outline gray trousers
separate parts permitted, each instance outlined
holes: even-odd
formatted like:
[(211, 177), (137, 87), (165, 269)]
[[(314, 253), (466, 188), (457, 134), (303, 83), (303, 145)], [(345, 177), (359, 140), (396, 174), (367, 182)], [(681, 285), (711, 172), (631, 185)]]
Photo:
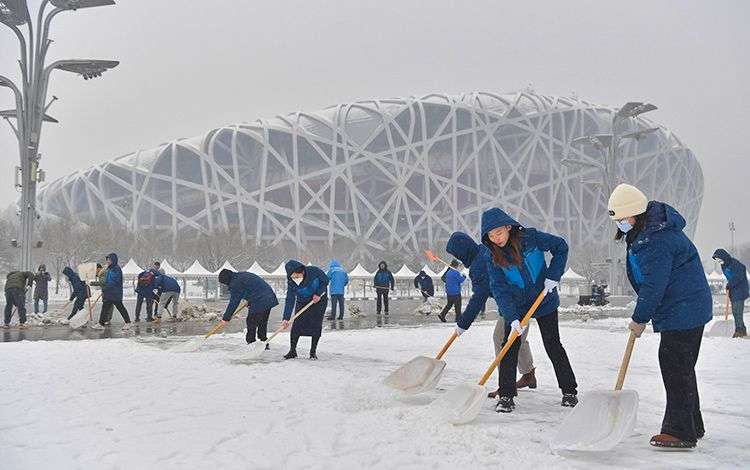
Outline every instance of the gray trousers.
[(171, 302), (169, 309), (172, 318), (176, 318), (179, 313), (179, 292), (162, 292), (159, 299), (158, 305), (160, 309), (167, 310), (167, 304)]
[[(527, 338), (530, 329), (528, 325), (520, 339), (522, 341), (519, 352), (518, 361), (518, 372), (522, 374), (530, 373), (534, 368), (532, 353)], [(496, 356), (501, 351), (504, 344), (505, 320), (501, 317), (497, 322), (493, 334), (493, 341)]]

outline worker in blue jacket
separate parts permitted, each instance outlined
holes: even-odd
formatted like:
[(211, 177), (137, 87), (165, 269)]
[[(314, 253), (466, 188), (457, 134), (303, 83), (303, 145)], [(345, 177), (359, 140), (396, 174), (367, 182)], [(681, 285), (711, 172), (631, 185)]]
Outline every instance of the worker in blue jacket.
[[(486, 260), (490, 289), (499, 309), (505, 320), (505, 341), (513, 330), (522, 335), (525, 329), (520, 322), (541, 292), (546, 294), (533, 316), (537, 321), (546, 352), (553, 366), (559, 387), (563, 393), (561, 406), (574, 407), (577, 403), (577, 383), (566, 352), (561, 343), (558, 324), (559, 297), (556, 288), (565, 269), (569, 247), (563, 238), (523, 226), (500, 209), (494, 208), (484, 212), (481, 220), (482, 242), (488, 249)], [(500, 396), (496, 408), (497, 412), (511, 412), (516, 407), (513, 398), (517, 393), (515, 378), (520, 342), (515, 341), (500, 365)], [(548, 268), (544, 252), (550, 252), (552, 257)]]
[(389, 316), (389, 291), (395, 290), (395, 280), (393, 274), (388, 269), (386, 261), (381, 261), (378, 265), (378, 269), (373, 278), (373, 283), (376, 290), (377, 299), (376, 302), (376, 314), (379, 315), (384, 307), (384, 314)]
[(317, 346), (322, 333), (322, 325), (327, 305), (326, 293), (329, 280), (326, 273), (316, 266), (307, 266), (295, 260), (290, 260), (285, 265), (287, 276), (287, 289), (282, 326), (287, 329), (293, 312), (298, 312), (309, 303), (314, 303), (293, 322), (290, 337), (290, 350), (283, 358), (290, 359), (297, 357), (296, 347), (300, 336), (311, 336), (310, 359), (317, 359)]
[(467, 277), (459, 271), (460, 264), (458, 260), (454, 259), (441, 277), (445, 285), (445, 289), (447, 300), (446, 304), (443, 309), (437, 316), (442, 322), (446, 322), (446, 314), (453, 307), (455, 311), (455, 321), (458, 321), (461, 311), (461, 305), (462, 301), (461, 292), (461, 286)]
[[(179, 282), (174, 278), (165, 274), (161, 274), (154, 279), (154, 288), (156, 291), (156, 296), (158, 299), (158, 307), (170, 313), (171, 320), (177, 319), (180, 312), (179, 307), (179, 300), (181, 289)], [(161, 316), (157, 314), (157, 319), (161, 319)], [(171, 303), (171, 312), (169, 307)]]
[[(461, 232), (454, 232), (449, 239), (446, 248), (447, 252), (461, 261), (463, 265), (469, 268), (469, 279), (471, 280), (472, 294), (466, 307), (459, 318), (455, 327), (455, 331), (458, 336), (468, 330), (479, 313), (484, 310), (487, 300), (492, 297), (487, 274), (487, 259), (489, 252), (486, 246), (477, 244), (468, 234)], [(530, 388), (535, 389), (537, 385), (532, 353), (527, 339), (529, 330), (527, 327), (519, 340), (521, 344), (518, 356), (518, 371), (523, 375), (516, 383), (517, 388)], [(501, 314), (498, 319), (493, 334), (493, 343), (496, 355), (501, 351), (505, 341), (505, 322)], [(498, 398), (500, 391), (499, 386), (498, 389), (488, 394), (488, 398)]]
[(229, 302), (222, 317), (222, 322), (225, 326), (230, 321), (243, 300), (247, 302), (246, 333), (246, 342), (250, 344), (256, 341), (256, 337), (262, 341), (267, 341), (267, 327), (271, 309), (279, 304), (277, 297), (271, 286), (256, 274), (247, 272), (236, 272), (226, 269), (221, 269), (218, 278), (219, 282), (227, 286), (230, 294)]
[(615, 188), (608, 202), (609, 215), (617, 225), (616, 240), (625, 239), (627, 247), (627, 275), (637, 295), (637, 301), (629, 328), (639, 338), (648, 322), (652, 323), (654, 332), (660, 333), (659, 362), (666, 393), (666, 408), (660, 434), (651, 437), (650, 444), (655, 447), (693, 448), (705, 432), (700, 407), (695, 368), (705, 324), (712, 320), (712, 298), (699, 255), (694, 245), (684, 233), (685, 219), (672, 207), (659, 201), (649, 201), (639, 189), (627, 184), (620, 184)]
[(71, 295), (70, 293), (69, 301), (73, 302), (73, 307), (68, 317), (68, 321), (78, 312), (83, 309), (86, 299), (90, 297), (90, 292), (89, 288), (84, 281), (82, 281), (77, 273), (73, 271), (71, 267), (66, 266), (62, 272), (68, 280), (71, 286)]
[(423, 302), (426, 302), (428, 298), (434, 296), (434, 286), (432, 278), (422, 269), (414, 279), (414, 288), (419, 289), (423, 297)]
[(344, 314), (344, 296), (346, 287), (349, 283), (349, 279), (348, 275), (339, 262), (335, 259), (330, 262), (327, 274), (329, 281), (330, 298), (332, 307), (331, 314), (329, 318), (331, 320), (336, 319), (336, 311), (338, 305), (339, 314), (338, 319), (342, 321)]
[(720, 261), (723, 272), (727, 280), (726, 289), (728, 295), (731, 303), (732, 313), (735, 324), (735, 332), (733, 337), (738, 338), (747, 336), (744, 321), (744, 305), (745, 301), (750, 295), (750, 287), (748, 282), (746, 266), (723, 249), (717, 249), (713, 255), (713, 259)]
[(118, 257), (115, 253), (111, 253), (105, 257), (107, 266), (103, 276), (102, 289), (102, 306), (101, 308), (99, 322), (91, 327), (94, 329), (103, 329), (111, 321), (114, 308), (116, 308), (122, 317), (125, 323), (122, 330), (129, 330), (131, 322), (126, 308), (123, 303), (123, 277), (121, 268), (118, 263)]

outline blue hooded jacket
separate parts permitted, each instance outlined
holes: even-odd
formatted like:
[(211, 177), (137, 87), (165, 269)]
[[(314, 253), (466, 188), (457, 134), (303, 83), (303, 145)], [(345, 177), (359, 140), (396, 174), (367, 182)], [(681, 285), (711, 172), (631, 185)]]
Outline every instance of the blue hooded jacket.
[(466, 331), (471, 325), (480, 311), (484, 309), (487, 301), (492, 295), (490, 291), (487, 272), (487, 259), (488, 251), (486, 247), (478, 244), (468, 235), (462, 232), (454, 232), (449, 239), (446, 248), (447, 252), (462, 262), (464, 266), (469, 267), (469, 276), (472, 287), (472, 294), (466, 307), (458, 319), (457, 325)]
[(429, 297), (434, 296), (434, 287), (432, 278), (428, 275), (422, 269), (414, 279), (414, 287), (418, 289)]
[(748, 282), (746, 266), (738, 260), (734, 258), (724, 249), (718, 249), (713, 253), (713, 258), (722, 260), (722, 270), (727, 280), (727, 286), (729, 293), (730, 300), (734, 302), (743, 301), (750, 296), (750, 287)]
[(181, 291), (181, 289), (178, 281), (174, 278), (165, 274), (160, 274), (154, 281), (154, 288), (159, 292), (174, 292), (179, 294)]
[(457, 270), (453, 268), (447, 268), (445, 272), (441, 278), (445, 284), (445, 291), (447, 296), (456, 296), (461, 294), (461, 287), (462, 283), (466, 280), (466, 276)]
[[(285, 268), (287, 275), (287, 289), (283, 319), (288, 320), (290, 319), (295, 308), (295, 301), (300, 308), (310, 302), (314, 295), (322, 296), (326, 293), (328, 284), (328, 277), (320, 268), (313, 266), (305, 266), (297, 260), (290, 260), (285, 264)], [(304, 276), (302, 281), (298, 286), (291, 278), (291, 274), (301, 268), (304, 267)]]
[[(481, 221), (482, 242), (488, 249), (486, 259), (490, 289), (501, 313), (507, 322), (522, 319), (543, 289), (545, 279), (559, 281), (564, 272), (568, 254), (568, 246), (563, 238), (530, 228), (524, 228), (515, 220), (497, 207), (484, 212)], [(492, 259), (488, 234), (493, 229), (507, 225), (520, 228), (523, 260), (520, 266), (509, 265), (505, 268), (495, 264)], [(543, 317), (556, 311), (559, 306), (559, 298), (557, 289), (546, 295), (533, 317)], [(552, 257), (548, 268), (543, 252), (550, 252)]]
[(373, 279), (373, 283), (376, 288), (382, 288), (384, 289), (377, 289), (384, 292), (389, 286), (392, 291), (395, 287), (395, 280), (391, 272), (389, 271), (386, 263), (381, 261), (378, 266), (378, 270), (375, 274)]
[(75, 272), (70, 267), (66, 266), (62, 272), (67, 278), (71, 285), (71, 294), (69, 299), (71, 301), (75, 298), (87, 298), (88, 289), (85, 283), (80, 279), (79, 275)]
[(155, 283), (156, 279), (160, 274), (156, 271), (152, 269), (146, 270), (139, 273), (138, 278), (140, 278), (146, 274), (151, 273), (153, 277), (149, 285), (141, 285), (137, 282), (136, 285), (135, 292), (143, 297), (147, 299), (152, 299), (154, 296)]
[(104, 283), (102, 287), (102, 301), (121, 302), (123, 298), (123, 278), (122, 271), (118, 263), (118, 256), (114, 253), (110, 253), (107, 257), (111, 263), (107, 268)]
[(242, 300), (246, 300), (249, 304), (248, 314), (251, 315), (269, 311), (279, 304), (277, 297), (270, 285), (260, 277), (253, 273), (245, 272), (231, 272), (228, 284), (228, 289), (230, 293), (230, 297), (229, 302), (223, 316), (223, 320), (229, 321)]
[(348, 284), (349, 280), (348, 275), (337, 260), (332, 260), (329, 266), (329, 270), (327, 274), (329, 281), (329, 289), (331, 295), (343, 295), (345, 291), (345, 288)]
[(649, 201), (646, 212), (646, 221), (643, 229), (636, 233), (627, 233), (627, 275), (638, 296), (636, 306), (632, 318), (636, 323), (646, 323), (652, 320), (654, 332), (678, 330), (690, 330), (706, 324), (712, 319), (712, 299), (709, 286), (696, 248), (682, 230), (685, 226), (685, 220), (674, 208), (662, 202)]

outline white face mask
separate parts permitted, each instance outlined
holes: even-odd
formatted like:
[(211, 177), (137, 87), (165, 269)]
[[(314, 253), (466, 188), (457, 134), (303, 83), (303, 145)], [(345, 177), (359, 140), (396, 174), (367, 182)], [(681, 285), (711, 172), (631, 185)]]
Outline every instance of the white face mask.
[(624, 233), (627, 233), (634, 227), (629, 223), (625, 219), (616, 221), (616, 226), (617, 224), (618, 229)]
[(292, 281), (296, 283), (298, 285), (300, 285), (303, 279), (302, 277), (292, 277)]

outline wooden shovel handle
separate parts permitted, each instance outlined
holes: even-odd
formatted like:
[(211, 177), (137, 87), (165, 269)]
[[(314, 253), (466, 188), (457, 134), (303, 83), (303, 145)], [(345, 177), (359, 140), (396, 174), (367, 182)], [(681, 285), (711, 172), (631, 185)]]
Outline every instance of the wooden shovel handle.
[[(299, 317), (301, 315), (315, 303), (311, 301), (307, 304), (301, 309), (290, 319), (290, 323), (293, 323), (295, 319)], [(282, 324), (265, 342), (266, 343), (270, 342), (274, 337), (284, 330), (284, 328)]]
[[(480, 380), (478, 385), (484, 386), (496, 368), (513, 344), (519, 335), (514, 329), (505, 343), (505, 344)], [(521, 326), (527, 326), (531, 318), (543, 300), (546, 294), (546, 291), (542, 291), (537, 298), (521, 321)]]
[[(224, 322), (219, 322), (205, 335), (204, 339), (208, 338), (219, 331), (224, 327)], [(230, 320), (239, 312), (248, 306), (248, 302), (244, 299), (230, 317)]]
[(438, 360), (442, 359), (442, 358), (447, 351), (458, 336), (456, 332), (454, 331), (448, 340), (438, 354), (437, 353), (436, 359)]
[(726, 291), (725, 316), (724, 320), (728, 320), (729, 319), (730, 311), (730, 296), (729, 298), (730, 293), (728, 289)]
[(616, 392), (617, 391), (621, 390), (623, 386), (625, 377), (629, 364), (634, 346), (636, 338), (635, 334), (631, 331), (626, 348), (619, 371), (615, 388)]

